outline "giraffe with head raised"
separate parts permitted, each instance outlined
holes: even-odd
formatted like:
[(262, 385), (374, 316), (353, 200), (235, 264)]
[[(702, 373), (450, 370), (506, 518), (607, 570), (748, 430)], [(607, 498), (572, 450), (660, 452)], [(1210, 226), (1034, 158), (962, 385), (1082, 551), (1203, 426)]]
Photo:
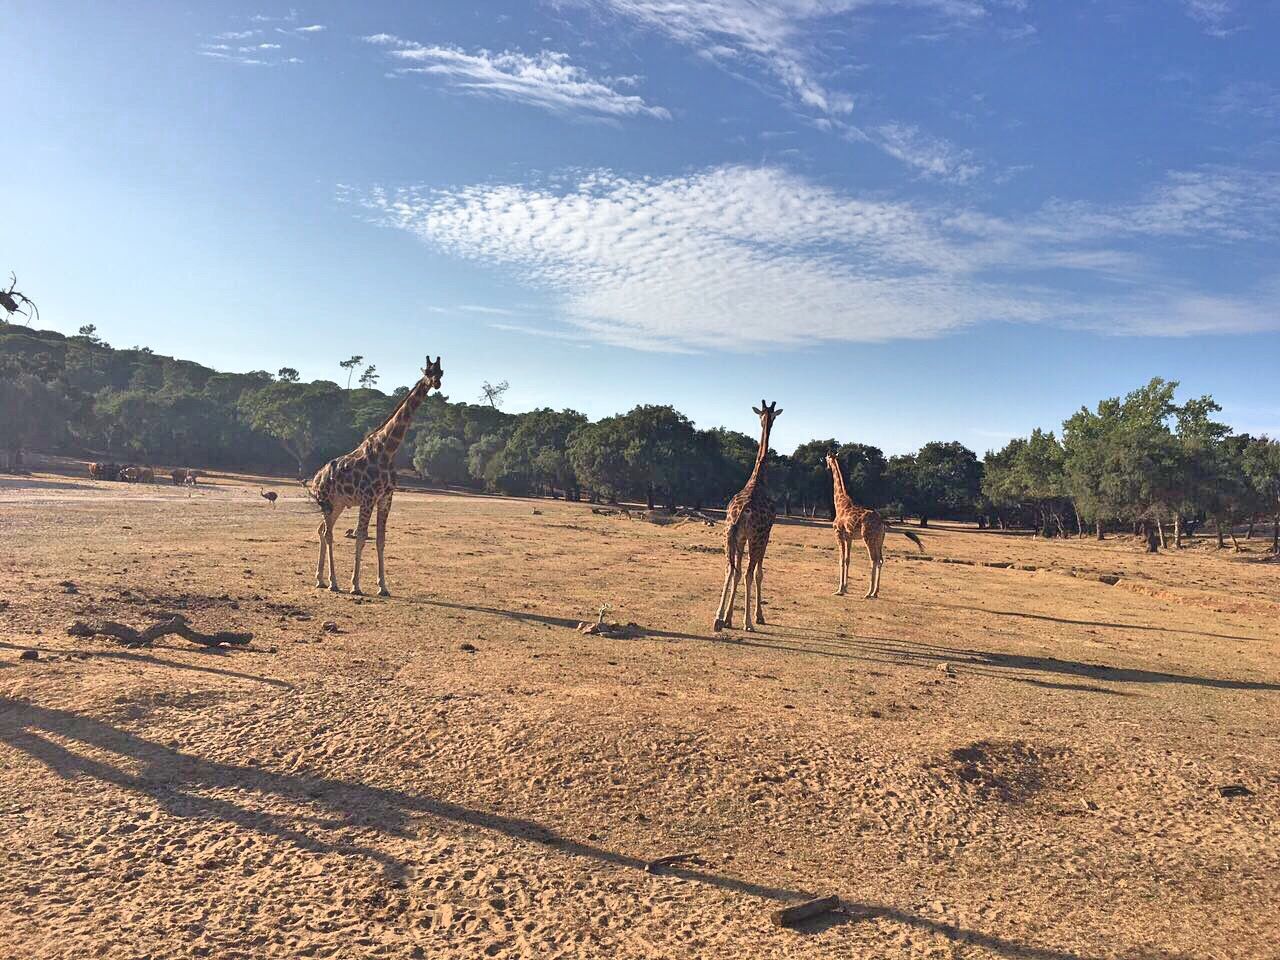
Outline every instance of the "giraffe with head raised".
[(745, 570), (745, 593), (744, 630), (754, 632), (752, 613), (754, 579), (755, 622), (763, 625), (762, 597), (763, 563), (777, 509), (768, 493), (765, 481), (765, 468), (772, 424), (782, 411), (762, 400), (760, 408), (753, 408), (761, 422), (761, 438), (754, 468), (744, 488), (732, 498), (726, 510), (726, 574), (719, 607), (713, 625), (715, 632), (732, 625), (732, 614), (739, 579)]
[(385, 575), (384, 556), (386, 529), (397, 478), (393, 462), (415, 413), (432, 388), (440, 389), (443, 372), (438, 358), (432, 362), (429, 357), (420, 379), (382, 424), (370, 433), (360, 445), (348, 454), (330, 461), (315, 474), (308, 487), (324, 515), (319, 527), (320, 551), (316, 574), (316, 587), (325, 588), (324, 570), (326, 555), (328, 559), (328, 590), (337, 591), (333, 546), (333, 527), (344, 509), (354, 506), (359, 509), (351, 593), (359, 595), (361, 558), (371, 518), (377, 511), (376, 544), (379, 596), (389, 596)]
[(840, 549), (840, 578), (836, 595), (845, 595), (848, 584), (848, 573), (852, 547), (855, 540), (860, 538), (865, 543), (871, 565), (869, 587), (864, 599), (872, 599), (878, 596), (883, 558), (883, 542), (887, 532), (901, 533), (911, 539), (922, 552), (924, 547), (918, 537), (910, 531), (896, 529), (887, 524), (875, 510), (855, 505), (847, 494), (842, 469), (837, 457), (829, 452), (826, 457), (826, 463), (832, 474), (835, 512), (833, 523)]

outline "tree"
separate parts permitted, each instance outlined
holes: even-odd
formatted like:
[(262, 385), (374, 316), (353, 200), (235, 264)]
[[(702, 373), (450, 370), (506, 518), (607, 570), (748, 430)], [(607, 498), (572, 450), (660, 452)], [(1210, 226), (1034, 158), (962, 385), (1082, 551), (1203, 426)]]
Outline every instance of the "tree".
[(103, 343), (96, 334), (96, 325), (92, 324), (79, 326), (78, 335), (90, 343), (95, 345)]
[(279, 368), (277, 375), (278, 379), (285, 382), (294, 383), (300, 381), (300, 375), (298, 370), (288, 366)]
[(885, 477), (888, 465), (883, 453), (878, 447), (857, 443), (845, 443), (838, 448), (837, 456), (844, 470), (847, 493), (856, 504), (872, 508), (883, 506), (885, 490)]
[(503, 458), (503, 468), (510, 473), (523, 476), (527, 482), (549, 488), (552, 496), (560, 489), (569, 497), (577, 498), (578, 481), (568, 454), (568, 441), (573, 432), (588, 422), (587, 418), (574, 410), (554, 411), (548, 407), (521, 415), (514, 431), (507, 442)]
[(635, 487), (635, 479), (632, 466), (625, 454), (626, 432), (622, 417), (614, 416), (581, 426), (570, 435), (567, 446), (570, 463), (580, 482), (592, 493), (593, 499), (602, 498), (614, 503)]
[(340, 367), (346, 370), (348, 378), (347, 383), (347, 388), (349, 391), (352, 374), (354, 370), (365, 358), (360, 355), (354, 355), (349, 358), (339, 363)]
[(373, 389), (380, 377), (376, 370), (376, 365), (368, 365), (360, 376), (358, 381), (361, 387), (368, 389)]
[(1263, 436), (1250, 442), (1244, 452), (1243, 461), (1244, 472), (1253, 488), (1273, 513), (1273, 535), (1272, 552), (1280, 556), (1280, 441)]
[(494, 489), (498, 487), (500, 479), (505, 471), (504, 460), (505, 443), (500, 436), (491, 434), (483, 437), (469, 447), (467, 457), (467, 469), (471, 477), (481, 483), (487, 489)]
[(321, 381), (306, 385), (277, 381), (257, 390), (248, 391), (239, 398), (238, 406), (243, 417), (250, 426), (276, 439), (295, 461), (300, 474), (304, 472), (317, 448), (331, 449), (354, 445), (353, 432), (337, 385)]
[(487, 381), (483, 382), (481, 390), (481, 398), (491, 407), (495, 409), (500, 408), (503, 397), (509, 388), (509, 384), (507, 380), (503, 380), (495, 385)]
[(912, 500), (909, 506), (920, 516), (920, 526), (926, 526), (930, 517), (963, 517), (972, 515), (981, 490), (982, 466), (975, 453), (958, 442), (931, 442), (923, 446), (914, 457), (911, 467)]
[(413, 460), (414, 467), (420, 472), (442, 485), (457, 484), (463, 482), (467, 476), (467, 451), (461, 441), (454, 437), (428, 437), (419, 441)]
[(825, 459), (828, 453), (836, 453), (839, 449), (839, 443), (833, 438), (825, 440), (812, 440), (798, 446), (791, 455), (791, 487), (804, 512), (811, 516), (820, 507), (834, 515), (833, 481)]

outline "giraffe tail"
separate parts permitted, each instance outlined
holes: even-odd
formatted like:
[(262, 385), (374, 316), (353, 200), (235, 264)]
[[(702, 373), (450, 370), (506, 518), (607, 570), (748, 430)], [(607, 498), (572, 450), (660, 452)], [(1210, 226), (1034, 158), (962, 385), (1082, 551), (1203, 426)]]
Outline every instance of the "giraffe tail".
[(889, 532), (897, 533), (902, 535), (914, 542), (920, 552), (924, 552), (924, 548), (922, 542), (914, 532), (909, 531), (886, 525)]

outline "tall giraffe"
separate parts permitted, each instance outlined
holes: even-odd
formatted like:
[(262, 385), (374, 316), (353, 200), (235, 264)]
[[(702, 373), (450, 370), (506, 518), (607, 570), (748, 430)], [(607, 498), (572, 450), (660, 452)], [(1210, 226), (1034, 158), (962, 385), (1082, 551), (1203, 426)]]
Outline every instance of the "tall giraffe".
[(912, 540), (922, 552), (924, 547), (918, 537), (912, 532), (891, 527), (880, 516), (877, 511), (855, 505), (847, 493), (840, 463), (833, 454), (827, 453), (826, 462), (832, 474), (835, 512), (833, 523), (840, 549), (840, 580), (836, 595), (845, 595), (848, 583), (848, 574), (852, 545), (855, 539), (860, 537), (865, 543), (871, 565), (869, 587), (864, 599), (872, 599), (878, 596), (883, 558), (883, 543), (886, 532), (900, 533)]
[(743, 571), (744, 552), (746, 559), (744, 630), (754, 632), (752, 617), (752, 589), (754, 576), (755, 596), (755, 621), (763, 625), (762, 596), (763, 562), (776, 512), (775, 504), (768, 494), (765, 479), (765, 468), (772, 424), (782, 411), (762, 400), (760, 408), (751, 408), (760, 418), (761, 438), (753, 471), (743, 489), (732, 498), (726, 510), (726, 575), (720, 603), (713, 626), (715, 632), (732, 625), (732, 613), (739, 579)]
[(422, 377), (381, 425), (369, 434), (359, 446), (346, 455), (332, 460), (316, 473), (309, 486), (324, 516), (318, 530), (320, 549), (316, 575), (316, 587), (325, 588), (324, 567), (327, 552), (329, 572), (328, 590), (338, 592), (333, 549), (333, 528), (342, 511), (351, 505), (359, 508), (351, 593), (359, 595), (361, 557), (372, 513), (377, 512), (376, 544), (379, 596), (390, 596), (385, 580), (384, 557), (386, 526), (396, 486), (395, 456), (404, 439), (414, 414), (432, 388), (440, 389), (443, 372), (438, 358), (432, 362), (428, 356)]

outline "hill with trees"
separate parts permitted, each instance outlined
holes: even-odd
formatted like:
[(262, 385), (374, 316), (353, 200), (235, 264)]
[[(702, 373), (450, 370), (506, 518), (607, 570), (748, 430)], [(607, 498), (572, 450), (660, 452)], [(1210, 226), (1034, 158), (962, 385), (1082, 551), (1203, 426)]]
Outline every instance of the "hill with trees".
[[(1131, 393), (1078, 411), (1057, 432), (1037, 430), (981, 458), (958, 442), (930, 442), (913, 454), (886, 457), (877, 447), (829, 438), (804, 442), (788, 455), (769, 451), (769, 485), (786, 514), (831, 515), (831, 487), (824, 456), (834, 450), (844, 466), (853, 500), (901, 517), (966, 519), (1002, 526), (1032, 527), (1051, 537), (1149, 525), (1178, 544), (1187, 524), (1208, 521), (1221, 529), (1267, 517), (1280, 543), (1280, 442), (1236, 434), (1213, 417), (1221, 410), (1209, 396), (1176, 403), (1176, 383), (1156, 379)], [(346, 380), (302, 382), (296, 368), (230, 374), (138, 347), (114, 349), (88, 325), (75, 336), (0, 324), (0, 448), (10, 468), (20, 466), (23, 451), (307, 476), (330, 457), (353, 448), (400, 401), (408, 387), (381, 392), (375, 367), (357, 355), (338, 362)], [(721, 506), (740, 488), (755, 460), (757, 438), (720, 427), (702, 429), (669, 405), (645, 405), (593, 422), (577, 411), (546, 408), (513, 415), (500, 409), (506, 381), (486, 386), (482, 403), (453, 402), (438, 392), (424, 401), (401, 453), (402, 465), (435, 483), (503, 493), (643, 501), (652, 506)]]

